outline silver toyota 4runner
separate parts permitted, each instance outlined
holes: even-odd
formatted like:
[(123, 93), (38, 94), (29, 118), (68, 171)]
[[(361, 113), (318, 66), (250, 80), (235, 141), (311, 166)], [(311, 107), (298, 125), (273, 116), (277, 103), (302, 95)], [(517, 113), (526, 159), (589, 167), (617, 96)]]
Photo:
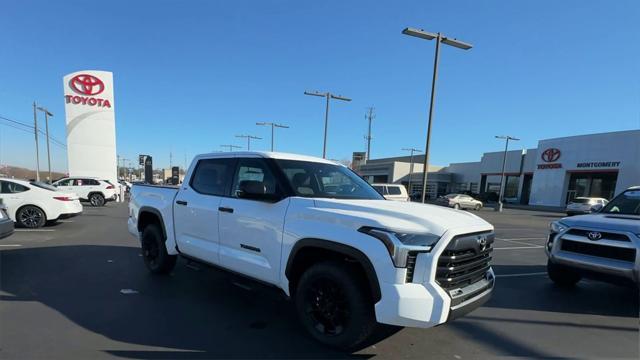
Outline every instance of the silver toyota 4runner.
[(628, 189), (619, 195), (603, 208), (592, 214), (566, 218), (550, 223), (550, 232), (545, 250), (548, 256), (548, 262), (547, 269), (550, 279), (560, 286), (573, 286), (584, 277), (616, 283), (622, 283), (640, 285), (640, 185)]

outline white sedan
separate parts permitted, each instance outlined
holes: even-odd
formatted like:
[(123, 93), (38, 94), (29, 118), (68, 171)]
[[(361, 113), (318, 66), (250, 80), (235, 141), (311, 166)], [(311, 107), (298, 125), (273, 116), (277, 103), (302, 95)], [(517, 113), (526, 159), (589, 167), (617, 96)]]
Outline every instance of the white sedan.
[(4, 205), (6, 205), (9, 217), (19, 225), (23, 227), (32, 228), (38, 228), (43, 226), (49, 221), (54, 221), (58, 219), (71, 217), (82, 213), (82, 206), (77, 195), (73, 193), (60, 191), (54, 187), (43, 183), (18, 180), (14, 179), (0, 178), (0, 199)]

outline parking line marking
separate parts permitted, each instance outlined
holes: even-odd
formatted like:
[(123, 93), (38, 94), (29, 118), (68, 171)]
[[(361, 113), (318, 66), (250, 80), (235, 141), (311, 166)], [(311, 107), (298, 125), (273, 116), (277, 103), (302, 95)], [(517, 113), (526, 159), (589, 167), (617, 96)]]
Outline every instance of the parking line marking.
[(15, 229), (16, 232), (53, 232), (57, 230), (51, 229)]
[(520, 240), (545, 240), (548, 238), (542, 237), (526, 237), (524, 238), (506, 238), (508, 239), (502, 238), (494, 238), (497, 240), (509, 241)]
[(528, 242), (517, 241), (513, 240), (505, 239), (500, 239), (496, 238), (496, 240), (498, 240), (511, 243), (520, 245), (533, 246), (540, 246), (540, 245), (528, 243)]
[(64, 223), (72, 223), (75, 221), (71, 220), (57, 220), (57, 222)]
[(536, 246), (532, 246), (514, 247), (503, 247), (493, 248), (493, 250), (510, 250), (529, 249), (539, 249), (544, 247), (542, 246), (534, 245)]
[(503, 277), (517, 277), (530, 276), (534, 276), (547, 275), (547, 272), (537, 272), (533, 273), (527, 273), (513, 274), (509, 274), (495, 275), (496, 278)]
[(0, 247), (20, 247), (23, 245), (21, 244), (0, 244)]

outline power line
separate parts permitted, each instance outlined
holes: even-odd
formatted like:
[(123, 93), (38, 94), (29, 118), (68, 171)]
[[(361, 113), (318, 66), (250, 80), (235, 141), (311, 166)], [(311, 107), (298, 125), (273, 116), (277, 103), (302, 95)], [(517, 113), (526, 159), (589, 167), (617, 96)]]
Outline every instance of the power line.
[(14, 120), (7, 118), (3, 116), (0, 116), (0, 119), (4, 120), (20, 125), (24, 126), (31, 129), (34, 129), (34, 126), (24, 123)]
[[(16, 129), (31, 133), (33, 133), (34, 129), (34, 126), (15, 120), (2, 116), (0, 116), (0, 119), (3, 120), (10, 122), (14, 124), (20, 125), (30, 130), (28, 130), (14, 126), (9, 125), (11, 124), (0, 123), (0, 124), (15, 128)], [(62, 147), (66, 148), (66, 144), (63, 142), (49, 135), (49, 140), (58, 145)], [(46, 137), (46, 133), (42, 130), (38, 130), (38, 132)]]

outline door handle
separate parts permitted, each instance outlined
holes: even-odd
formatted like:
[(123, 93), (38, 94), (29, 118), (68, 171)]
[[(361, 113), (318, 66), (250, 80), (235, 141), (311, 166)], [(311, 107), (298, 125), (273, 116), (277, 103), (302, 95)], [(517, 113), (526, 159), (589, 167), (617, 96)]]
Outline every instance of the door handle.
[(219, 207), (218, 210), (222, 212), (233, 213), (234, 211), (234, 209), (233, 208), (223, 207)]
[(177, 199), (176, 204), (181, 205), (186, 205), (189, 203), (186, 201), (178, 200)]

